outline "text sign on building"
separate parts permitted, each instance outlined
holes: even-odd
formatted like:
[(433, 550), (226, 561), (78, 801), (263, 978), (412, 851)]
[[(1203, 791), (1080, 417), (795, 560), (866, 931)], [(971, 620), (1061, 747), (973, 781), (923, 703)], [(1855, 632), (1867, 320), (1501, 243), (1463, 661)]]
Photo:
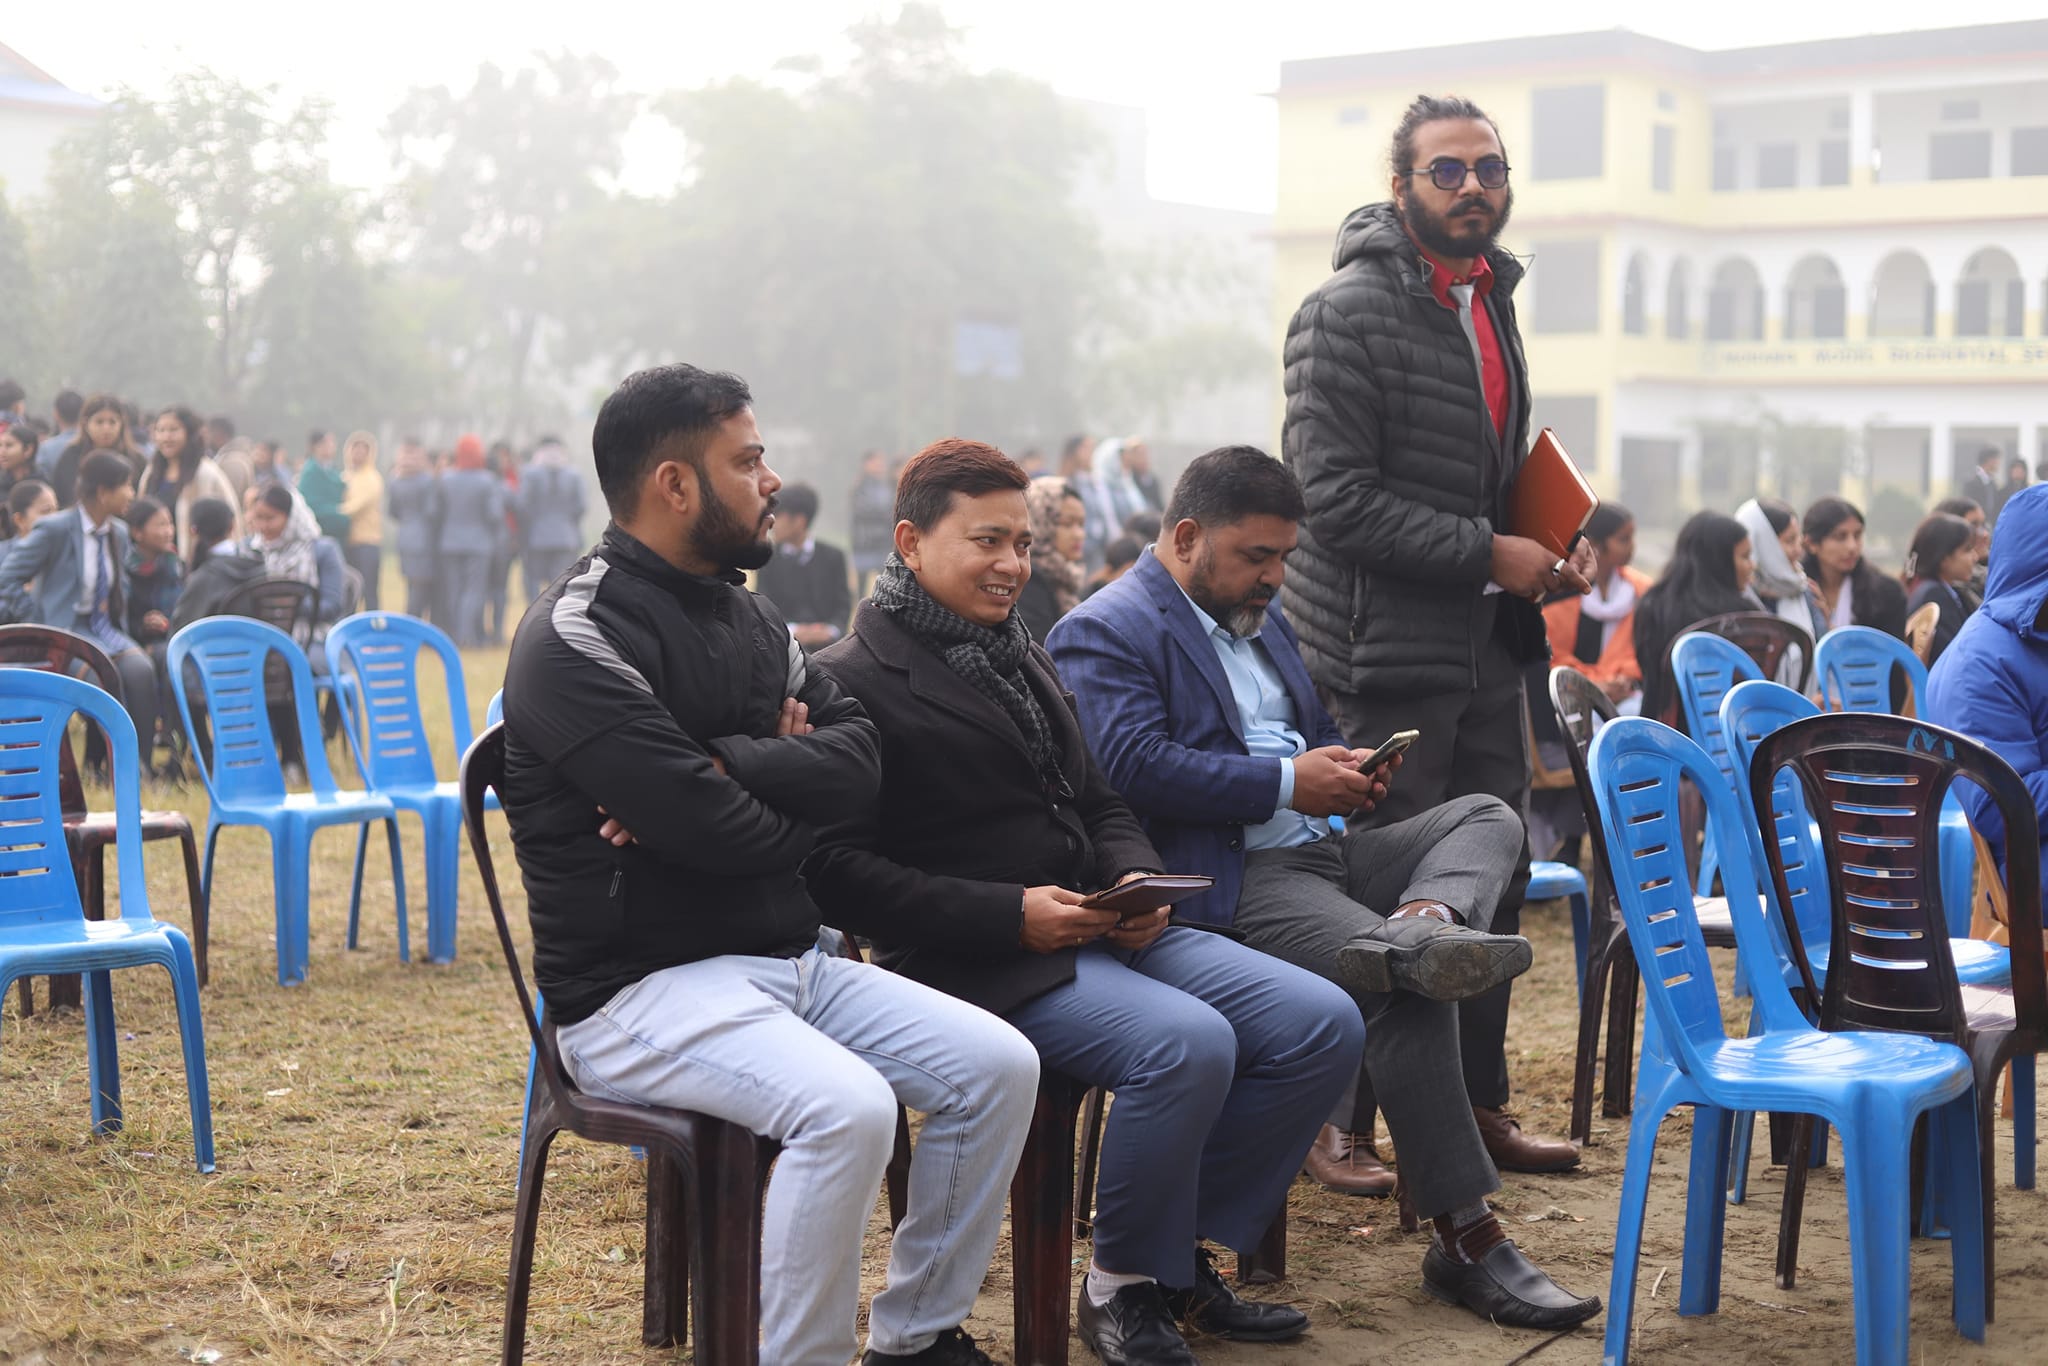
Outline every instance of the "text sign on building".
[(1712, 374), (1746, 378), (1911, 380), (1917, 378), (2048, 379), (2048, 341), (1986, 338), (1949, 339), (1873, 339), (1869, 341), (1718, 345), (1706, 348), (1706, 370)]

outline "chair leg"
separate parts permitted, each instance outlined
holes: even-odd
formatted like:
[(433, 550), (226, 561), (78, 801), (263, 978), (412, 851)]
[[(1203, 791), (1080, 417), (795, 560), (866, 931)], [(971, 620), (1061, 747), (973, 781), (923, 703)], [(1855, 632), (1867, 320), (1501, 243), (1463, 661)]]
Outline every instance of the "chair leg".
[(699, 1269), (692, 1283), (697, 1318), (692, 1359), (699, 1366), (759, 1366), (760, 1273), (762, 1184), (766, 1168), (759, 1138), (736, 1125), (718, 1123), (705, 1126), (696, 1175), (693, 1259)]
[[(1786, 1163), (1786, 1181), (1782, 1201), (1775, 1278), (1777, 1288), (1789, 1290), (1796, 1285), (1797, 1259), (1802, 1229), (1804, 1195), (1809, 1166), (1805, 1161), (1793, 1160)], [(1793, 1117), (1790, 1153), (1797, 1154), (1808, 1151), (1814, 1122), (1811, 1116), (1800, 1114)]]
[(2014, 1120), (2014, 1184), (2017, 1189), (2032, 1190), (2036, 1181), (2036, 1072), (2035, 1054), (2023, 1052), (2015, 1055), (2011, 1061), (2009, 1090)]
[(428, 935), (428, 962), (438, 964), (453, 963), (456, 953), (457, 907), (459, 883), (461, 829), (458, 809), (451, 804), (437, 804), (422, 814), (427, 885), (426, 894), (426, 915)]
[(557, 1130), (551, 1126), (529, 1136), (531, 1141), (521, 1154), (501, 1350), (501, 1366), (521, 1366), (523, 1355), (532, 1266), (548, 1150)]
[(1073, 1082), (1053, 1076), (1042, 1080), (1027, 1142), (1011, 1186), (1013, 1271), (1014, 1366), (1064, 1366), (1068, 1359), (1072, 1298), (1073, 1167), (1077, 1102)]
[[(385, 821), (388, 851), (392, 874), (395, 911), (400, 961), (409, 963), (408, 917), (402, 854), (397, 820), (395, 816)], [(357, 894), (359, 895), (362, 866), (359, 860), (357, 875)]]
[(210, 906), (201, 873), (195, 833), (187, 826), (179, 835), (188, 890), (188, 900), (193, 930), (192, 940), (195, 954), (197, 984), (203, 989), (209, 982), (209, 952)]
[[(92, 920), (104, 919), (104, 887), (95, 898), (93, 873), (96, 863), (103, 869), (97, 850), (88, 852), (75, 841), (67, 839), (73, 878), (78, 888), (85, 915)], [(49, 1007), (54, 1010), (60, 1007), (78, 1007), (82, 1004), (80, 977), (77, 973), (53, 974), (49, 979)]]
[(214, 1137), (211, 1116), (210, 1091), (199, 997), (200, 982), (189, 943), (173, 939), (173, 960), (169, 965), (178, 1013), (180, 1036), (192, 1124), (195, 1162), (201, 1174), (215, 1171)]
[(1586, 968), (1579, 995), (1579, 1026), (1574, 1062), (1574, 1075), (1568, 1137), (1581, 1145), (1590, 1142), (1591, 1116), (1595, 1078), (1598, 1071), (1600, 1026), (1610, 982), (1610, 959), (1607, 951), (1596, 950)]
[[(1906, 1182), (1911, 1123), (1905, 1115), (1866, 1111), (1842, 1131), (1857, 1352), (1859, 1360), (1904, 1362), (1910, 1329), (1909, 1225), (1910, 1213)], [(1802, 1167), (1796, 1162), (1788, 1168), (1788, 1174)]]
[(293, 825), (284, 825), (272, 830), (273, 872), (279, 984), (285, 986), (303, 985), (308, 971), (310, 882), (309, 847), (311, 832)]
[(652, 1347), (680, 1347), (687, 1343), (690, 1288), (690, 1204), (682, 1170), (674, 1154), (662, 1147), (651, 1147), (647, 1155), (643, 1311), (643, 1344)]
[(1726, 1201), (1714, 1197), (1727, 1170), (1731, 1142), (1733, 1116), (1725, 1109), (1697, 1104), (1694, 1111), (1678, 1313), (1688, 1316), (1717, 1312), (1721, 1290)]
[[(1655, 1102), (1639, 1110), (1631, 1126), (1618, 1216), (1607, 1315), (1604, 1361), (1612, 1366), (1626, 1366), (1646, 1204), (1659, 1128), (1666, 1111), (1660, 1094)], [(1689, 1198), (1700, 1198), (1695, 1191)]]
[(1255, 1248), (1238, 1254), (1236, 1276), (1239, 1283), (1247, 1285), (1271, 1284), (1286, 1280), (1288, 1215), (1284, 1205)]
[(34, 1014), (33, 978), (25, 975), (18, 980), (17, 991), (20, 1017), (25, 1020)]
[[(1993, 1077), (1979, 1079), (1973, 1100), (1978, 1166), (1976, 1188), (1975, 1217), (1981, 1231), (1984, 1318), (1987, 1322), (1995, 1321), (1995, 1240), (1996, 1132), (1992, 1112), (1996, 1101)], [(1951, 1244), (1961, 1237), (1963, 1223), (1970, 1215), (1970, 1211), (1951, 1211)], [(1966, 1196), (1949, 1202), (1958, 1205), (1968, 1203)]]
[(347, 950), (354, 951), (359, 948), (359, 928), (362, 876), (369, 834), (369, 822), (359, 824), (346, 941)]
[(1639, 973), (1632, 952), (1624, 952), (1618, 947), (1611, 955), (1608, 993), (1608, 1019), (1602, 1113), (1607, 1118), (1626, 1117), (1632, 1109), (1636, 1021), (1640, 997)]
[(907, 1112), (899, 1106), (898, 1121), (892, 1156), (885, 1170), (884, 1180), (891, 1232), (900, 1226), (907, 1209), (907, 1187), (912, 1151), (907, 1122)]
[(1950, 1214), (1952, 1270), (1952, 1315), (1960, 1332), (1981, 1343), (1993, 1309), (1992, 1277), (1995, 1251), (1994, 1211), (1992, 1202), (1994, 1141), (1986, 1142), (1980, 1123), (1978, 1098), (1973, 1095), (1958, 1098), (1928, 1115), (1932, 1125), (1943, 1137), (1938, 1145), (1948, 1158), (1929, 1178), (1945, 1186)]
[(111, 990), (111, 973), (104, 970), (84, 974), (84, 1006), (87, 1018), (89, 1086), (92, 1094), (93, 1132), (107, 1138), (122, 1129), (122, 1117), (117, 1040)]
[(1580, 997), (1584, 998), (1589, 960), (1591, 928), (1590, 917), (1590, 904), (1586, 893), (1582, 891), (1571, 895), (1568, 901), (1572, 924), (1577, 984)]
[(1074, 1238), (1080, 1240), (1091, 1237), (1094, 1195), (1098, 1169), (1105, 1108), (1105, 1091), (1098, 1086), (1089, 1089), (1083, 1100), (1079, 1127), (1080, 1147), (1074, 1182)]

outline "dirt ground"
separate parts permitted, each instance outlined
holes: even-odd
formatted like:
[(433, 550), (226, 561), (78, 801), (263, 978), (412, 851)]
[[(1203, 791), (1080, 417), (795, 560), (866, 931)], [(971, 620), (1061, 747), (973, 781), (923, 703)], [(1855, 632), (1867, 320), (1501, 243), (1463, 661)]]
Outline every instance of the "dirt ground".
[[(494, 1360), (502, 1308), (526, 1044), (474, 874), (466, 868), (459, 960), (447, 968), (397, 964), (388, 878), (373, 852), (361, 952), (343, 948), (351, 838), (331, 831), (315, 847), (311, 981), (289, 992), (275, 986), (267, 852), (259, 834), (225, 836), (205, 1011), (220, 1163), (213, 1177), (194, 1173), (169, 989), (160, 972), (116, 977), (128, 1130), (109, 1142), (90, 1138), (81, 1017), (42, 1011), (23, 1021), (11, 991), (0, 1019), (0, 1363), (239, 1361), (444, 1363)], [(1314, 1330), (1291, 1347), (1197, 1343), (1208, 1366), (1293, 1363), (1597, 1361), (1606, 1317), (1562, 1338), (1503, 1329), (1425, 1298), (1418, 1281), (1425, 1236), (1399, 1234), (1391, 1201), (1344, 1198), (1298, 1181), (1291, 1197), (1290, 1281), (1253, 1292), (1305, 1306)], [(1839, 1363), (1855, 1355), (1841, 1182), (1833, 1165), (1810, 1182), (1798, 1288), (1781, 1293), (1770, 1279), (1783, 1174), (1756, 1163), (1748, 1205), (1729, 1210), (1722, 1312), (1684, 1321), (1675, 1316), (1688, 1119), (1668, 1120), (1651, 1204), (1635, 1321), (1637, 1359)], [(687, 1360), (640, 1347), (641, 1170), (624, 1152), (564, 1139), (556, 1148), (541, 1225), (527, 1359), (537, 1362), (627, 1363)], [(1914, 1243), (1913, 1360), (2038, 1361), (2048, 1354), (2048, 1299), (2028, 1291), (2048, 1270), (2043, 1193), (2011, 1188), (2010, 1123), (2000, 1124), (1998, 1318), (1982, 1348), (1959, 1338), (1948, 1319), (1948, 1245)], [(1606, 1297), (1627, 1121), (1600, 1121), (1581, 1170), (1563, 1177), (1510, 1177), (1497, 1203), (1513, 1237), (1570, 1288)], [(1524, 1127), (1553, 1135), (1565, 1128), (1574, 1015), (1569, 928), (1561, 903), (1524, 917), (1538, 960), (1516, 995), (1513, 1072)], [(1010, 1276), (1001, 1250), (969, 1327), (1008, 1362)], [(186, 923), (174, 848), (151, 845), (151, 894), (161, 916)], [(414, 947), (424, 946), (416, 827), (407, 824)], [(879, 1276), (887, 1242), (878, 1217), (869, 1241), (868, 1274)], [(499, 824), (494, 844), (503, 868), (512, 853)], [(195, 792), (181, 802), (198, 819), (204, 802)]]

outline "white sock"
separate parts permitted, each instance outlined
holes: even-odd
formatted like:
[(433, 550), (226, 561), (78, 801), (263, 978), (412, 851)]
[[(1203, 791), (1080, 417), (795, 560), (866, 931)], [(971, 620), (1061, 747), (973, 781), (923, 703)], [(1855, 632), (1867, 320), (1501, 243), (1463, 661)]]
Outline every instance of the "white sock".
[(1107, 1305), (1120, 1289), (1129, 1285), (1151, 1282), (1155, 1279), (1146, 1275), (1111, 1273), (1105, 1271), (1091, 1261), (1085, 1280), (1085, 1289), (1091, 1303), (1099, 1308)]

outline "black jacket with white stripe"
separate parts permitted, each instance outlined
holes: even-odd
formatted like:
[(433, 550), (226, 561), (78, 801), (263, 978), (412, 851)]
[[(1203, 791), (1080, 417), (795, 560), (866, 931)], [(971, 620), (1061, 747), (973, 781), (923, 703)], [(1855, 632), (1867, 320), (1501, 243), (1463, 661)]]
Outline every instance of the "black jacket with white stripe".
[[(592, 1014), (623, 988), (665, 967), (725, 954), (796, 956), (814, 943), (820, 919), (798, 872), (821, 824), (876, 797), (879, 783), (878, 736), (859, 706), (796, 649), (778, 608), (734, 581), (683, 574), (614, 525), (595, 548), (538, 597), (515, 634), (504, 690), (507, 751), (504, 803), (528, 897), (536, 977), (555, 1023), (568, 1024)], [(776, 738), (779, 707), (791, 695), (808, 705), (811, 735)], [(620, 849), (599, 837), (600, 807), (632, 832), (637, 842)]]

